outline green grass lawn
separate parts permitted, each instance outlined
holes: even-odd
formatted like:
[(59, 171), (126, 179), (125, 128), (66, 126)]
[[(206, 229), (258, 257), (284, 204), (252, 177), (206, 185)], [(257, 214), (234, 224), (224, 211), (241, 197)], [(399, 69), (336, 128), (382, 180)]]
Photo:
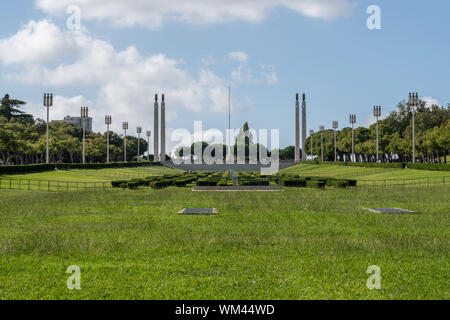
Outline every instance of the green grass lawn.
[(374, 168), (332, 165), (333, 164), (320, 165), (300, 164), (280, 171), (286, 173), (307, 176), (317, 176), (355, 179), (365, 182), (387, 180), (394, 180), (404, 182), (401, 180), (422, 179), (426, 179), (430, 178), (433, 182), (440, 183), (445, 176), (450, 182), (450, 172), (440, 171), (406, 169), (386, 168)]
[[(136, 191), (116, 190), (64, 193), (0, 191), (0, 299), (316, 299), (450, 299), (449, 187), (407, 189), (380, 189), (291, 189), (277, 193), (196, 193), (184, 188), (173, 188), (157, 191), (146, 189)], [(66, 288), (66, 269), (72, 265), (80, 265), (82, 273), (82, 290), (72, 292)], [(177, 216), (177, 212), (184, 207), (216, 207), (220, 215), (207, 217)], [(382, 273), (382, 290), (368, 291), (366, 269), (372, 265), (380, 266)], [(363, 207), (397, 207), (417, 211), (417, 215), (378, 215), (365, 211)]]
[(119, 179), (129, 179), (137, 177), (143, 177), (159, 175), (179, 173), (183, 171), (171, 168), (158, 166), (152, 166), (150, 167), (124, 168), (110, 169), (100, 169), (96, 170), (92, 169), (74, 170), (65, 170), (51, 171), (36, 173), (14, 174), (0, 176), (3, 179), (43, 181), (77, 182), (108, 182)]

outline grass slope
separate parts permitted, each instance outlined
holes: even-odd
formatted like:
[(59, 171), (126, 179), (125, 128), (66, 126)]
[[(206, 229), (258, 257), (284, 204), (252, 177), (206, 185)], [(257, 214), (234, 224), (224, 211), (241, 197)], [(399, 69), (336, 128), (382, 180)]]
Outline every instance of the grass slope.
[(330, 177), (353, 178), (360, 180), (383, 180), (408, 179), (431, 178), (450, 177), (450, 173), (446, 172), (423, 170), (404, 169), (386, 168), (373, 168), (330, 165), (322, 165), (300, 164), (280, 171), (285, 173), (309, 176), (323, 176)]
[[(406, 191), (401, 189), (371, 190), (364, 189), (290, 190), (279, 193), (194, 193), (186, 189), (124, 191), (116, 190), (79, 193), (49, 193), (0, 191), (0, 299), (311, 299), (449, 299), (450, 240), (448, 231), (450, 207), (448, 203), (450, 187), (433, 187)], [(66, 268), (71, 265), (79, 265), (82, 271), (82, 291), (69, 291), (66, 287)], [(185, 207), (216, 207), (220, 214), (213, 217), (177, 216), (176, 212)], [(383, 277), (381, 290), (368, 291), (366, 269), (372, 265), (380, 265)], [(421, 213), (417, 215), (379, 215), (366, 212), (362, 207), (400, 207)]]

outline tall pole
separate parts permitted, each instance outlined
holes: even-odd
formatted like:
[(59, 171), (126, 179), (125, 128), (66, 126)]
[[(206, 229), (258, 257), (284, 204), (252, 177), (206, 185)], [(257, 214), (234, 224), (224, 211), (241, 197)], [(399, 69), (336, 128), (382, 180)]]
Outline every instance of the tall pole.
[(227, 153), (228, 153), (226, 161), (227, 163), (231, 163), (234, 162), (234, 151), (232, 147), (231, 127), (231, 87), (229, 87), (228, 90), (228, 136), (228, 148)]
[(336, 131), (338, 128), (338, 121), (333, 121), (334, 137), (334, 148), (335, 160), (333, 161), (337, 162), (337, 131)]
[(323, 140), (323, 136), (324, 126), (320, 126), (319, 128), (321, 140), (321, 161), (324, 162), (324, 155)]
[(147, 156), (149, 163), (150, 161), (150, 144), (151, 132), (149, 129), (146, 133), (148, 140), (148, 148), (147, 153), (148, 151), (148, 156)]
[(379, 160), (379, 118), (381, 115), (381, 106), (375, 106), (374, 109), (374, 116), (375, 116), (377, 120), (376, 127), (376, 161), (378, 164)]
[(350, 117), (350, 122), (352, 125), (352, 152), (351, 156), (352, 158), (351, 160), (352, 162), (356, 160), (355, 153), (354, 133), (354, 125), (356, 122), (356, 116), (355, 114), (351, 114)]
[(162, 94), (161, 111), (161, 144), (160, 149), (161, 152), (160, 161), (164, 163), (166, 159), (166, 121), (165, 102), (165, 96), (166, 95)]
[(159, 95), (155, 94), (154, 113), (154, 161), (155, 163), (159, 162), (159, 109), (158, 96)]
[(299, 95), (297, 92), (296, 96), (295, 113), (295, 163), (299, 163), (300, 161), (300, 110), (299, 99)]
[(83, 148), (82, 152), (83, 164), (87, 163), (86, 162), (86, 147), (85, 143), (86, 137), (86, 120), (88, 117), (88, 107), (81, 107), (81, 117), (83, 124)]
[(418, 93), (410, 93), (409, 96), (409, 106), (412, 107), (412, 147), (413, 151), (412, 158), (412, 162), (415, 163), (416, 161), (416, 154), (415, 135), (415, 107), (419, 107), (419, 100)]
[(107, 115), (106, 117), (105, 115), (105, 123), (107, 127), (107, 163), (111, 162), (110, 161), (110, 126), (112, 123), (112, 117)]
[(50, 162), (49, 147), (49, 109), (52, 105), (53, 107), (53, 94), (44, 94), (44, 99), (43, 103), (46, 108), (47, 108), (47, 114), (46, 133), (46, 164), (49, 164)]
[(123, 122), (124, 138), (124, 162), (127, 162), (127, 131), (129, 127), (128, 124), (128, 122)]
[(137, 127), (138, 142), (137, 155), (137, 161), (139, 164), (140, 160), (140, 136), (142, 132), (142, 127)]
[(302, 97), (302, 156), (301, 158), (304, 162), (306, 159), (306, 148), (307, 130), (307, 122), (306, 115), (307, 117), (306, 110), (306, 94), (303, 94)]

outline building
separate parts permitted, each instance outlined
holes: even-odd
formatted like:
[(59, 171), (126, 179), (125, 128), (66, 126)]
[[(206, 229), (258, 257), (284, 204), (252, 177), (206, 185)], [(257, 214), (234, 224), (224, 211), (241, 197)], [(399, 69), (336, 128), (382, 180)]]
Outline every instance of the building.
[[(72, 124), (78, 127), (83, 128), (83, 119), (80, 117), (75, 117), (68, 116), (64, 117), (64, 120), (54, 121), (52, 122), (63, 122)], [(86, 130), (88, 131), (92, 131), (93, 118), (89, 117), (86, 120)]]

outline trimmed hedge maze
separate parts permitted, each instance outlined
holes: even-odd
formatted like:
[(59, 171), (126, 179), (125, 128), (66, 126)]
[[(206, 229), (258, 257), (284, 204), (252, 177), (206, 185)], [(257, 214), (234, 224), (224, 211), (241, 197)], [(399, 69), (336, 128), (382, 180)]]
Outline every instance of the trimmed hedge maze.
[(289, 188), (314, 188), (323, 189), (327, 187), (344, 188), (357, 186), (357, 180), (347, 179), (341, 179), (318, 177), (304, 177), (296, 175), (285, 174), (281, 174), (269, 176), (263, 176), (258, 172), (239, 172), (237, 181), (234, 181), (232, 175), (228, 172), (219, 173), (215, 172), (194, 172), (175, 175), (167, 175), (155, 177), (148, 177), (143, 179), (119, 180), (111, 182), (113, 188), (119, 188), (135, 190), (141, 187), (149, 187), (153, 189), (161, 189), (169, 187), (231, 187), (236, 185), (241, 186), (272, 186), (279, 185)]

